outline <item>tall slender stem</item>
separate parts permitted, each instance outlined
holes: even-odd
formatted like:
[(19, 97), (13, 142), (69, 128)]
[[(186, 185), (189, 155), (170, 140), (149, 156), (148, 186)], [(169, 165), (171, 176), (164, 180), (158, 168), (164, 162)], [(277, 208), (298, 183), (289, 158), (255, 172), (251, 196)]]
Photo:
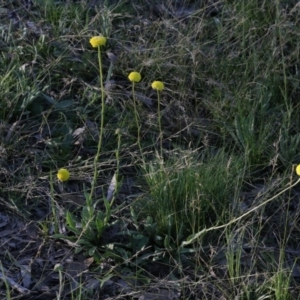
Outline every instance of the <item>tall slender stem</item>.
[(132, 85), (132, 91), (134, 107), (134, 112), (135, 118), (137, 129), (137, 135), (138, 135), (137, 139), (137, 143), (139, 147), (141, 156), (142, 154), (142, 150), (140, 142), (140, 129), (139, 118), (137, 108), (136, 102), (135, 89), (135, 83), (133, 80)]
[(100, 79), (101, 99), (101, 116), (99, 134), (99, 138), (97, 150), (94, 160), (94, 171), (93, 178), (90, 195), (89, 194), (89, 199), (88, 199), (91, 205), (91, 200), (94, 192), (97, 180), (98, 171), (97, 169), (97, 165), (101, 150), (102, 146), (103, 135), (104, 123), (105, 103), (105, 96), (103, 80), (102, 64), (101, 55), (101, 50), (99, 45), (98, 48), (98, 53), (99, 71)]
[(160, 154), (162, 160), (163, 157), (163, 150), (162, 145), (163, 137), (162, 132), (161, 119), (160, 102), (160, 93), (157, 89), (158, 103), (158, 117), (159, 131), (160, 147)]

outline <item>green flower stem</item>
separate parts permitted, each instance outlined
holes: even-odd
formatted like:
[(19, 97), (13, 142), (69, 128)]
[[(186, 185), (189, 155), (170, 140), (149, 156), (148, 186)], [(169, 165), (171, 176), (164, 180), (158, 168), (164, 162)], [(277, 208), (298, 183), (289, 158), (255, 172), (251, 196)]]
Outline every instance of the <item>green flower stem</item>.
[[(55, 203), (54, 191), (53, 180), (53, 175), (51, 170), (50, 173), (50, 192), (51, 198), (50, 196), (51, 204), (51, 208), (53, 217), (54, 225), (54, 231), (55, 233), (59, 233), (59, 228), (57, 220), (58, 220), (57, 215), (57, 211)], [(59, 181), (58, 183), (60, 191), (61, 192), (63, 192), (63, 182), (61, 182)]]
[(300, 179), (297, 180), (297, 181), (286, 188), (282, 190), (272, 197), (268, 199), (256, 206), (252, 208), (243, 214), (238, 217), (233, 219), (227, 223), (219, 226), (214, 226), (209, 228), (205, 228), (197, 233), (193, 234), (194, 235), (189, 236), (187, 240), (181, 243), (181, 247), (183, 247), (189, 245), (193, 243), (204, 234), (211, 231), (225, 228), (231, 225), (244, 218), (253, 212), (257, 211), (260, 207), (264, 206), (268, 203), (272, 201), (282, 194), (300, 183)]
[(98, 174), (97, 169), (97, 165), (99, 157), (101, 151), (103, 136), (104, 122), (105, 102), (105, 96), (103, 80), (102, 64), (101, 55), (101, 50), (99, 45), (98, 47), (98, 52), (99, 72), (100, 78), (101, 98), (101, 117), (99, 135), (99, 139), (98, 143), (97, 152), (94, 159), (94, 171), (90, 194), (89, 195), (88, 202), (91, 203), (92, 196), (93, 196), (97, 180), (97, 176)]
[(140, 154), (143, 155), (142, 152), (142, 150), (140, 140), (140, 129), (139, 118), (137, 108), (136, 102), (135, 89), (135, 83), (133, 80), (132, 85), (132, 91), (134, 107), (134, 111), (135, 119), (137, 127), (138, 133), (137, 142), (140, 150)]
[(118, 139), (118, 143), (116, 153), (116, 160), (117, 166), (116, 175), (117, 181), (118, 179), (120, 167), (120, 157), (121, 141), (121, 132), (118, 128), (117, 133)]
[(163, 149), (162, 145), (163, 137), (162, 132), (161, 119), (160, 102), (160, 92), (157, 90), (158, 112), (158, 117), (159, 131), (160, 147), (160, 154), (162, 160), (163, 157)]

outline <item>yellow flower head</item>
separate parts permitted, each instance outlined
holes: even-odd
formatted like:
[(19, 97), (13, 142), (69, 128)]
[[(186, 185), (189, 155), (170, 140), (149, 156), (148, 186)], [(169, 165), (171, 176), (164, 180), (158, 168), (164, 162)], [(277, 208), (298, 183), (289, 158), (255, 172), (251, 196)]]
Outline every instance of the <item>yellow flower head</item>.
[(296, 173), (299, 177), (300, 175), (300, 164), (298, 164), (296, 168)]
[(141, 79), (141, 74), (139, 72), (133, 71), (135, 72), (131, 72), (128, 77), (130, 81), (135, 82), (139, 82)]
[(70, 175), (69, 171), (66, 169), (62, 168), (58, 170), (57, 177), (60, 181), (67, 181), (69, 179)]
[(152, 86), (152, 88), (158, 91), (160, 91), (164, 89), (164, 83), (160, 81), (154, 81), (151, 86)]
[(107, 39), (105, 37), (101, 36), (95, 36), (90, 39), (90, 45), (91, 43), (92, 47), (97, 48), (99, 46), (104, 46), (106, 43)]

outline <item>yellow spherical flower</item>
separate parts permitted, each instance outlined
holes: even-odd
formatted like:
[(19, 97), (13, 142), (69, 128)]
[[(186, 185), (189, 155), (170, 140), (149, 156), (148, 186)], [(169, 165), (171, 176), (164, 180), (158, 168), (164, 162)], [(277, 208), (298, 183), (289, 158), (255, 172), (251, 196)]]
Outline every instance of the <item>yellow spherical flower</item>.
[(151, 86), (152, 86), (152, 88), (158, 91), (160, 91), (164, 89), (164, 83), (160, 81), (154, 81)]
[(95, 36), (90, 39), (90, 45), (91, 43), (92, 47), (97, 48), (98, 46), (102, 46), (106, 44), (107, 39), (105, 37), (101, 36)]
[(299, 177), (300, 175), (300, 164), (298, 164), (296, 168), (296, 173)]
[(139, 82), (141, 79), (141, 74), (138, 72), (134, 71), (130, 73), (128, 77), (130, 81), (135, 82)]
[(58, 171), (57, 176), (57, 178), (61, 181), (67, 181), (69, 179), (70, 175), (69, 171), (66, 169), (62, 168)]

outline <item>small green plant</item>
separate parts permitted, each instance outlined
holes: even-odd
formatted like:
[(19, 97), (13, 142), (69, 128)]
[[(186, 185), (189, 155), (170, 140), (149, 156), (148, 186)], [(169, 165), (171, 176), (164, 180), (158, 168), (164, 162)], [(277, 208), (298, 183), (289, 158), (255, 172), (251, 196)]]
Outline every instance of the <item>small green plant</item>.
[[(100, 261), (101, 259), (99, 250), (102, 244), (102, 236), (105, 230), (112, 224), (111, 219), (111, 210), (110, 205), (107, 200), (104, 200), (105, 206), (105, 212), (96, 209), (96, 204), (87, 203), (82, 209), (78, 217), (69, 211), (67, 211), (66, 216), (66, 221), (67, 227), (74, 235), (69, 237), (62, 237), (73, 242), (74, 242), (77, 247), (76, 252), (84, 251), (88, 256), (93, 256), (95, 260)], [(62, 236), (58, 235), (61, 239)]]
[[(79, 220), (68, 210), (66, 214), (66, 218), (68, 229), (72, 231), (74, 235), (71, 239), (75, 241), (77, 245), (81, 245), (78, 251), (85, 249), (88, 254), (99, 260), (100, 256), (97, 248), (100, 244), (103, 232), (110, 225), (111, 209), (111, 205), (105, 197), (103, 197), (103, 201), (105, 209), (105, 213), (96, 209), (97, 203), (99, 201), (94, 201), (93, 197), (95, 188), (97, 183), (98, 173), (98, 161), (102, 146), (104, 124), (105, 102), (105, 94), (103, 80), (102, 60), (101, 53), (101, 47), (105, 45), (107, 40), (104, 36), (95, 36), (90, 39), (91, 46), (98, 49), (98, 54), (99, 72), (101, 95), (101, 117), (99, 133), (99, 139), (96, 154), (94, 158), (94, 172), (91, 186), (91, 190), (89, 193), (85, 193), (86, 199), (86, 205), (82, 208)], [(57, 176), (63, 175), (61, 169)]]
[(201, 159), (197, 159), (194, 154), (187, 154), (184, 160), (174, 157), (165, 162), (163, 162), (159, 159), (143, 167), (143, 174), (150, 192), (149, 197), (138, 201), (137, 206), (140, 205), (139, 213), (143, 216), (152, 218), (156, 225), (156, 234), (164, 239), (169, 238), (178, 247), (185, 236), (197, 232), (197, 231), (215, 224), (220, 224), (229, 220), (231, 216), (231, 209), (234, 205), (234, 192), (237, 184), (241, 184), (243, 173), (239, 174), (242, 166), (240, 159), (226, 157), (226, 153), (220, 152), (220, 153), (207, 155)]
[(98, 174), (98, 167), (97, 165), (99, 157), (101, 151), (103, 135), (104, 128), (104, 124), (105, 102), (105, 97), (103, 73), (102, 67), (101, 46), (105, 46), (107, 39), (103, 36), (95, 36), (90, 39), (90, 43), (92, 47), (97, 48), (98, 52), (99, 74), (100, 81), (101, 97), (101, 116), (99, 138), (97, 150), (94, 160), (94, 171), (91, 189), (91, 191), (89, 195), (89, 202), (90, 202), (93, 196), (97, 180)]
[(228, 268), (228, 273), (229, 279), (231, 282), (232, 286), (239, 284), (242, 274), (242, 255), (243, 249), (242, 249), (244, 233), (245, 228), (243, 228), (235, 233), (236, 232), (233, 232), (232, 228), (228, 228), (228, 231), (226, 231), (226, 239), (227, 243), (226, 256), (226, 260)]

